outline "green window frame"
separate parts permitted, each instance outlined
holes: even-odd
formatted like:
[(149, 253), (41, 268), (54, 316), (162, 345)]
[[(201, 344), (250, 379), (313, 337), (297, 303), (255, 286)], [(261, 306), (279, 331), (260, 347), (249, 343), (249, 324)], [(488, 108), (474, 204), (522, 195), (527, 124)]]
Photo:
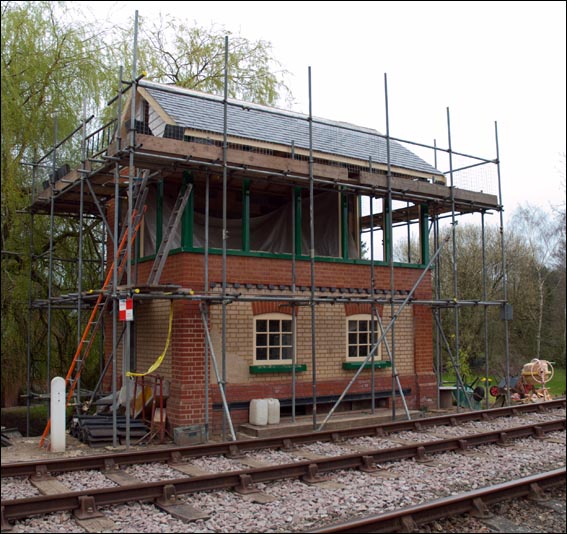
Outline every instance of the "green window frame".
[[(295, 205), (295, 234), (293, 238), (294, 253), (279, 253), (251, 250), (250, 241), (250, 215), (251, 191), (249, 178), (242, 181), (242, 237), (240, 248), (227, 248), (227, 255), (238, 255), (290, 259), (294, 255), (298, 261), (310, 261), (309, 254), (302, 254), (302, 193), (306, 188), (293, 186), (293, 197)], [(369, 265), (370, 259), (350, 258), (348, 243), (349, 235), (360, 232), (357, 221), (360, 217), (360, 196), (351, 204), (357, 212), (352, 217), (349, 211), (348, 193), (340, 192), (340, 208), (339, 234), (337, 238), (340, 244), (338, 256), (315, 256), (316, 261), (336, 263), (345, 263)], [(183, 214), (181, 225), (181, 247), (176, 251), (204, 253), (204, 247), (195, 246), (193, 238), (195, 214), (195, 199), (192, 193)], [(420, 204), (419, 229), (421, 259), (415, 263), (394, 262), (395, 267), (423, 268), (429, 261), (428, 206)], [(156, 184), (156, 243), (156, 251), (161, 244), (164, 222), (163, 218), (164, 184), (162, 179)], [(389, 257), (392, 252), (392, 248), (387, 231), (384, 237), (385, 256), (383, 260), (374, 260), (376, 266), (389, 266)], [(183, 185), (193, 184), (195, 188), (205, 184), (195, 184), (192, 174), (186, 171), (183, 176)], [(213, 254), (222, 253), (222, 249), (217, 247), (209, 247), (209, 252)], [(386, 208), (384, 215), (386, 225), (390, 224), (391, 217)], [(155, 253), (145, 255), (140, 259), (145, 260), (155, 257)]]

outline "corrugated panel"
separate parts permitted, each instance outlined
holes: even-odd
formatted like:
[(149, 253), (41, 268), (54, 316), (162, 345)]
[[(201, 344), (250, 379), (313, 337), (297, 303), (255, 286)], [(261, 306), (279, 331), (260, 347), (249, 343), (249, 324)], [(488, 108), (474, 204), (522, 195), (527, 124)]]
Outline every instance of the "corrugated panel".
[[(309, 149), (309, 124), (305, 115), (277, 110), (277, 114), (270, 112), (268, 108), (252, 104), (238, 103), (239, 105), (229, 105), (227, 111), (227, 131), (228, 135), (290, 146), (293, 142), (297, 148)], [(223, 134), (224, 106), (221, 98), (187, 90), (143, 82), (139, 85), (145, 88), (169, 116), (180, 126)], [(386, 140), (375, 135), (376, 131), (365, 128), (317, 119), (313, 124), (313, 150), (330, 154), (368, 161), (370, 156), (375, 163), (387, 164)], [(434, 174), (440, 174), (437, 170), (408, 149), (394, 141), (390, 141), (391, 165)]]

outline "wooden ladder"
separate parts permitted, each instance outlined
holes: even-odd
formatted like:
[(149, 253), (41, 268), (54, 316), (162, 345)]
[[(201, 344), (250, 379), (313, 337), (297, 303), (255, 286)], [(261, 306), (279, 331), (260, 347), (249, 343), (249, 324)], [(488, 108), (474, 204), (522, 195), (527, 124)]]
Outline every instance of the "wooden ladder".
[(184, 209), (188, 201), (192, 191), (192, 184), (188, 184), (181, 189), (175, 203), (169, 218), (167, 226), (148, 278), (147, 285), (158, 285), (164, 266), (173, 243), (173, 236), (176, 229), (179, 224)]

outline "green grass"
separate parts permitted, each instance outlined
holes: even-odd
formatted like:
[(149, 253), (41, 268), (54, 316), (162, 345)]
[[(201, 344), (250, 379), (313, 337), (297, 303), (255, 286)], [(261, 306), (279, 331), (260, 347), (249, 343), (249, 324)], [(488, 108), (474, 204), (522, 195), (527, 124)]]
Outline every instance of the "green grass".
[(555, 397), (565, 396), (566, 392), (566, 370), (555, 367), (554, 371), (554, 375), (552, 379), (547, 386), (552, 396)]
[[(554, 367), (554, 375), (551, 381), (547, 383), (547, 387), (552, 397), (560, 397), (566, 395), (566, 369)], [(451, 384), (455, 384), (455, 375), (451, 373), (448, 373), (443, 376), (443, 380), (447, 385)], [(497, 385), (501, 379), (492, 375), (489, 379), (491, 380), (490, 385)], [(465, 377), (465, 382), (468, 386), (473, 382), (476, 376), (469, 378)], [(479, 381), (475, 386), (484, 383)]]

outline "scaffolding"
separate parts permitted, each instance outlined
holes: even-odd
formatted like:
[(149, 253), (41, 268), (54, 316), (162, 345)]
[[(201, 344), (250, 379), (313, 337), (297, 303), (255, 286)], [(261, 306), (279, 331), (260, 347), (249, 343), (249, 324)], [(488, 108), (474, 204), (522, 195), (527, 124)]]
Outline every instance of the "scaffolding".
[[(122, 379), (124, 383), (136, 360), (135, 334), (131, 322), (119, 323), (119, 301), (128, 298), (136, 302), (181, 300), (198, 304), (203, 327), (204, 361), (203, 423), (207, 440), (211, 425), (210, 369), (212, 365), (222, 401), (222, 436), (236, 439), (227, 392), (227, 314), (231, 305), (238, 302), (276, 302), (290, 307), (292, 322), (291, 408), (292, 422), (296, 420), (297, 311), (304, 306), (310, 311), (312, 426), (321, 431), (369, 362), (371, 410), (375, 413), (375, 356), (379, 347), (386, 347), (391, 370), (391, 397), (392, 419), (396, 419), (396, 397), (400, 395), (406, 418), (410, 417), (398, 371), (395, 329), (403, 309), (409, 304), (432, 309), (438, 403), (442, 377), (441, 354), (446, 351), (457, 375), (457, 396), (465, 387), (459, 371), (459, 321), (461, 309), (470, 307), (484, 310), (485, 370), (489, 377), (488, 312), (491, 307), (499, 308), (504, 322), (506, 381), (509, 377), (507, 278), (502, 279), (503, 298), (489, 301), (486, 288), (485, 215), (493, 211), (500, 214), (501, 271), (506, 272), (497, 123), (495, 123), (496, 158), (489, 159), (458, 152), (452, 148), (450, 114), (447, 108), (447, 148), (395, 138), (390, 135), (387, 76), (383, 77), (386, 117), (385, 135), (371, 130), (371, 138), (386, 144), (382, 162), (368, 153), (365, 162), (331, 157), (324, 159), (315, 149), (315, 127), (326, 123), (312, 116), (311, 70), (309, 66), (309, 115), (292, 115), (308, 124), (308, 147), (301, 149), (293, 140), (287, 148), (285, 168), (247, 165), (246, 152), (256, 152), (273, 159), (282, 149), (229, 135), (231, 109), (250, 109), (245, 103), (229, 100), (227, 90), (228, 41), (226, 37), (224, 92), (222, 128), (189, 136), (170, 127), (170, 136), (155, 137), (150, 119), (139, 120), (140, 90), (157, 89), (137, 74), (135, 56), (131, 80), (125, 82), (120, 68), (120, 91), (108, 104), (116, 108), (115, 118), (101, 125), (84, 113), (82, 122), (70, 135), (59, 141), (55, 122), (53, 149), (33, 163), (33, 180), (30, 219), (30, 262), (37, 259), (33, 254), (34, 218), (41, 213), (50, 217), (49, 272), (47, 299), (36, 299), (29, 293), (29, 309), (46, 308), (48, 317), (47, 392), (51, 376), (52, 310), (61, 309), (76, 313), (78, 349), (69, 373), (77, 366), (75, 376), (66, 377), (70, 401), (75, 393), (77, 408), (83, 404), (80, 377), (87, 355), (81, 355), (86, 329), (81, 319), (84, 312), (108, 311), (111, 350), (100, 363), (99, 387), (109, 367), (114, 423), (113, 445), (117, 447), (118, 353), (122, 350)], [(228, 280), (229, 222), (229, 181), (275, 185), (290, 190), (292, 246), (288, 256), (291, 282), (274, 295), (265, 291), (242, 293), (237, 283)], [(323, 421), (319, 421), (317, 364), (316, 309), (320, 304), (363, 304), (371, 306), (371, 349)], [(369, 266), (368, 289), (354, 292), (342, 287), (324, 288), (316, 285), (317, 260), (315, 227), (316, 189), (354, 197), (359, 203), (360, 234), (367, 233), (366, 249), (369, 257), (359, 263)], [(195, 192), (189, 172), (202, 176), (204, 213), (202, 289), (158, 283), (187, 203)], [(139, 282), (140, 239), (136, 237), (149, 188), (167, 175), (175, 175), (182, 183), (168, 223), (155, 239), (155, 258), (146, 284)], [(456, 262), (458, 253), (455, 236), (458, 215), (480, 214), (482, 227), (482, 286), (479, 298), (460, 298)], [(53, 296), (53, 275), (55, 258), (53, 241), (57, 217), (77, 219), (79, 230), (77, 292)], [(101, 290), (85, 290), (83, 284), (83, 244), (85, 223), (98, 222)], [(393, 144), (432, 154), (436, 170), (442, 157), (448, 164), (447, 170), (428, 177), (414, 169), (404, 176), (393, 162)], [(221, 273), (212, 281), (209, 254), (211, 247), (211, 180), (222, 177), (221, 216)], [(408, 264), (417, 256), (420, 272), (410, 289), (397, 290), (396, 277), (399, 262), (394, 259), (394, 235), (405, 235)], [(475, 168), (496, 168), (497, 194), (463, 189), (458, 181)], [(454, 294), (442, 297), (440, 253), (447, 242), (452, 240), (451, 273)], [(211, 310), (220, 308), (221, 355), (215, 356), (210, 333)], [(308, 216), (308, 255), (298, 242), (297, 214), (304, 202)], [(74, 170), (59, 162), (70, 159), (70, 146), (80, 135), (80, 165)], [(432, 298), (416, 298), (415, 293), (425, 276), (434, 273)], [(299, 255), (309, 264), (309, 286), (299, 286), (297, 271)], [(377, 288), (375, 265), (388, 268), (389, 280), (387, 288)], [(449, 339), (442, 326), (443, 312), (453, 313), (454, 332)], [(187, 154), (177, 154), (167, 146), (167, 138), (188, 143)], [(33, 357), (28, 347), (28, 408), (32, 397), (30, 374)], [(290, 113), (263, 107), (262, 111), (276, 120)], [(441, 240), (441, 225), (447, 217), (452, 230)], [(335, 122), (338, 131), (357, 132), (357, 127)], [(389, 321), (384, 325), (377, 308), (389, 308)], [(341, 249), (348, 259), (348, 237), (342, 236)], [(47, 171), (48, 179), (40, 188), (37, 176)], [(366, 213), (363, 217), (360, 203), (363, 197), (367, 200)], [(378, 232), (384, 246), (375, 250)], [(421, 236), (417, 253), (412, 241)], [(221, 151), (211, 151), (212, 157), (203, 157), (211, 147)], [(341, 213), (348, 219), (348, 205)], [(481, 185), (488, 192), (493, 185)], [(433, 252), (428, 251), (431, 236)], [(382, 213), (374, 209), (377, 201)], [(451, 182), (443, 183), (446, 174)]]

